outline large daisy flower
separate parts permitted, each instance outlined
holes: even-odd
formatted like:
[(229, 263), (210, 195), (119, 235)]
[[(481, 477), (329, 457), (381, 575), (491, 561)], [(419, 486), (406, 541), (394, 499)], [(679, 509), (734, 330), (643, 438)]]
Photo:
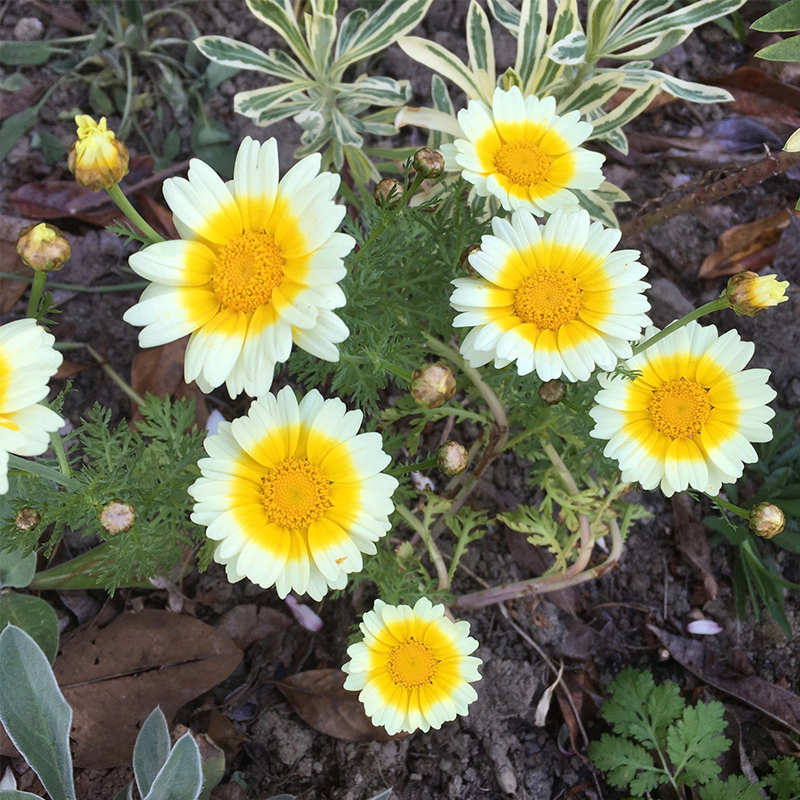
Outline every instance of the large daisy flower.
[(588, 379), (596, 365), (606, 370), (614, 369), (618, 357), (627, 358), (632, 353), (629, 341), (639, 339), (642, 327), (649, 324), (649, 304), (643, 292), (649, 285), (640, 280), (648, 270), (637, 261), (638, 250), (612, 251), (622, 236), (619, 230), (606, 228), (600, 223), (591, 223), (587, 211), (555, 212), (544, 226), (538, 226), (529, 211), (520, 208), (509, 220), (493, 218), (493, 235), (483, 235), (479, 251), (469, 256), (469, 263), (481, 277), (455, 279), (450, 304), (460, 313), (454, 320), (455, 327), (473, 327), (461, 344), (461, 351), (473, 368), (494, 360), (496, 368), (515, 362), (521, 376), (534, 371), (544, 381), (564, 376), (571, 381)]
[(483, 662), (470, 654), (478, 647), (478, 642), (469, 636), (469, 622), (463, 621), (453, 622), (445, 616), (443, 604), (434, 606), (423, 596), (412, 608), (406, 605), (392, 606), (377, 600), (372, 611), (365, 613), (360, 627), (365, 638), (347, 649), (351, 660), (342, 667), (347, 676), (343, 687), (360, 692), (359, 699), (375, 725), (383, 725), (391, 736), (401, 731), (439, 729), (443, 723), (468, 714), (468, 707), (478, 696), (470, 684), (481, 679), (477, 668)]
[(580, 121), (579, 111), (572, 111), (562, 117), (555, 113), (556, 103), (553, 97), (539, 99), (531, 95), (524, 98), (518, 86), (507, 91), (496, 88), (491, 108), (481, 101), (473, 100), (457, 116), (466, 138), (441, 147), (450, 167), (460, 167), (464, 178), (475, 186), (478, 195), (498, 197), (506, 211), (523, 207), (540, 216), (560, 207), (577, 204), (579, 200), (569, 189), (589, 190), (598, 188), (604, 181), (601, 169), (605, 156), (579, 147), (592, 132), (592, 124)]
[(39, 403), (48, 395), (48, 382), (61, 364), (64, 357), (53, 347), (55, 339), (32, 319), (21, 319), (0, 326), (0, 495), (8, 492), (8, 453), (24, 456), (41, 455), (49, 446), (51, 433), (56, 432), (64, 423), (59, 415)]
[(325, 399), (314, 389), (298, 403), (292, 388), (286, 387), (275, 396), (269, 393), (251, 404), (248, 414), (231, 422), (221, 422), (215, 435), (207, 437), (204, 444), (209, 457), (199, 461), (202, 476), (188, 490), (196, 500), (192, 520), (207, 527), (207, 537), (219, 542), (213, 558), (224, 566), (232, 583), (245, 577), (265, 588), (274, 585), (282, 598), (292, 591), (320, 600), (329, 588), (344, 589), (348, 573), (362, 570), (362, 553), (375, 554), (375, 543), (391, 528), (387, 517), (395, 509), (390, 498), (398, 484), (395, 478), (380, 472), (390, 463), (379, 433), (359, 433), (363, 414), (359, 411), (348, 411), (341, 399)]
[[(691, 488), (712, 495), (718, 494), (722, 483), (734, 483), (743, 473), (743, 463), (754, 463), (758, 457), (751, 443), (769, 441), (773, 434), (768, 422), (775, 414), (767, 405), (777, 394), (766, 383), (770, 374), (766, 369), (743, 369), (754, 353), (754, 344), (741, 340), (736, 330), (718, 336), (716, 327), (691, 322), (627, 361), (627, 368), (642, 373), (635, 381), (619, 377), (600, 376), (601, 390), (596, 397), (597, 406), (589, 412), (597, 424), (591, 436), (609, 440), (603, 453), (619, 462), (623, 481), (639, 482), (647, 490), (659, 485), (666, 496)], [(645, 331), (645, 339), (659, 332), (654, 327)]]
[(265, 393), (271, 385), (275, 365), (288, 360), (293, 342), (316, 357), (331, 361), (339, 360), (337, 344), (348, 336), (347, 326), (332, 312), (347, 302), (338, 282), (347, 274), (342, 260), (354, 246), (353, 237), (337, 232), (346, 208), (333, 202), (341, 179), (329, 173), (319, 174), (320, 154), (301, 159), (279, 182), (276, 139), (260, 144), (246, 136), (238, 151), (233, 180), (226, 184), (204, 161), (192, 160), (187, 177), (165, 180), (163, 191), (182, 239), (153, 244), (129, 258), (133, 271), (154, 282), (144, 290), (139, 302), (124, 314), (126, 322), (144, 327), (138, 339), (142, 347), (155, 347), (192, 333), (185, 355), (185, 380), (194, 381), (207, 393), (225, 382), (232, 397), (243, 391), (254, 397)]

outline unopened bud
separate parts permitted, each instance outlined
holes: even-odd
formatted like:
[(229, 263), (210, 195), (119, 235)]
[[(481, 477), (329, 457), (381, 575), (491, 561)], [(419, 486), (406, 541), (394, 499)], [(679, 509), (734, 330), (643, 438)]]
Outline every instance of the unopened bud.
[(471, 255), (475, 253), (480, 252), (481, 248), (479, 244), (473, 244), (463, 250), (459, 258), (459, 267), (471, 277), (479, 277), (479, 274), (471, 264), (469, 260)]
[(101, 526), (106, 533), (113, 535), (129, 531), (133, 526), (136, 520), (136, 514), (133, 506), (118, 499), (116, 499), (107, 503), (102, 509), (99, 515), (99, 521)]
[(785, 524), (785, 516), (783, 511), (777, 506), (768, 502), (763, 502), (754, 506), (750, 511), (749, 524), (751, 530), (759, 536), (765, 538), (770, 539), (779, 534), (783, 531)]
[(728, 300), (731, 308), (736, 314), (746, 316), (754, 316), (764, 309), (789, 300), (785, 295), (786, 289), (789, 285), (789, 281), (778, 281), (776, 275), (760, 276), (751, 271), (744, 271), (734, 275), (730, 278), (723, 294)]
[(41, 518), (39, 513), (34, 509), (29, 507), (25, 507), (16, 514), (15, 525), (19, 531), (28, 531), (34, 529), (40, 522)]
[(89, 115), (78, 115), (74, 118), (77, 125), (77, 138), (70, 147), (68, 155), (68, 166), (78, 184), (94, 191), (110, 188), (119, 183), (128, 172), (129, 154), (127, 147), (115, 137), (114, 132), (107, 129), (105, 116), (97, 123)]
[(444, 169), (444, 159), (440, 152), (427, 147), (416, 150), (413, 160), (413, 168), (421, 175), (425, 178), (434, 179), (440, 177)]
[(464, 472), (468, 464), (468, 453), (465, 447), (459, 443), (448, 439), (437, 451), (437, 462), (440, 469), (446, 476), (454, 476)]
[(397, 179), (393, 178), (384, 178), (376, 184), (374, 191), (374, 197), (378, 206), (383, 207), (394, 208), (398, 205), (403, 194), (403, 187)]
[(566, 385), (561, 381), (557, 379), (552, 379), (541, 384), (538, 390), (539, 397), (547, 404), (551, 406), (560, 403), (565, 396), (566, 392)]
[(417, 403), (426, 408), (439, 408), (454, 397), (456, 390), (456, 381), (450, 368), (442, 362), (429, 362), (413, 372), (411, 383), (411, 393)]
[(71, 258), (71, 248), (60, 229), (50, 223), (40, 222), (25, 227), (20, 231), (15, 249), (25, 264), (38, 271), (46, 272), (58, 270)]

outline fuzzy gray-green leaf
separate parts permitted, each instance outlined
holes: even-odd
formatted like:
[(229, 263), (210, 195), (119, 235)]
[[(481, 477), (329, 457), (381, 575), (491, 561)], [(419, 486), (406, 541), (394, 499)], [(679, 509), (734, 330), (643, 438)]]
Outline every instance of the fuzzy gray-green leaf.
[(25, 588), (31, 581), (35, 573), (36, 563), (36, 551), (25, 553), (15, 550), (0, 551), (0, 587)]
[(162, 768), (154, 780), (149, 791), (143, 800), (196, 800), (202, 787), (202, 776), (201, 759), (198, 747), (191, 734), (186, 732), (175, 744)]
[(141, 796), (146, 797), (155, 779), (167, 760), (170, 750), (170, 734), (166, 719), (160, 708), (156, 707), (147, 718), (143, 724), (135, 743), (133, 755), (133, 766), (135, 778)]
[(30, 635), (42, 650), (50, 663), (54, 662), (58, 651), (59, 635), (58, 620), (54, 610), (46, 601), (38, 597), (10, 592), (5, 594), (0, 594), (0, 632), (9, 624), (15, 625)]

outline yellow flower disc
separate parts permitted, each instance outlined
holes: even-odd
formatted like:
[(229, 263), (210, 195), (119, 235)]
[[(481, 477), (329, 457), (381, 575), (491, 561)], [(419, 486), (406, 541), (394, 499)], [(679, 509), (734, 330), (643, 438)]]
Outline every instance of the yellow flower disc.
[(692, 438), (700, 433), (711, 414), (712, 406), (708, 399), (708, 391), (695, 381), (681, 378), (666, 383), (655, 391), (648, 407), (653, 424), (658, 430), (673, 439)]
[(306, 528), (314, 521), (318, 520), (330, 506), (330, 481), (326, 479), (319, 467), (312, 464), (307, 460), (291, 457), (280, 463), (263, 478), (262, 502), (271, 520), (280, 525), (294, 530)]
[(561, 271), (554, 272), (541, 272), (525, 279), (515, 293), (514, 304), (515, 315), (527, 323), (531, 323), (542, 329), (556, 330), (576, 319), (581, 308), (581, 290), (575, 278)]

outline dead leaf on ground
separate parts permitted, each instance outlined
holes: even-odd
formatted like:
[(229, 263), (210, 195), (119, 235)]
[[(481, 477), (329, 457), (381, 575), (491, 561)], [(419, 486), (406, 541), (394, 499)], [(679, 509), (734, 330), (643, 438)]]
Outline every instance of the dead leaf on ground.
[(346, 741), (360, 741), (383, 742), (406, 737), (406, 733), (390, 736), (383, 727), (374, 726), (365, 712), (356, 692), (344, 689), (345, 674), (339, 669), (322, 669), (303, 672), (276, 682), (275, 686), (281, 691), (301, 718), (310, 726), (329, 736)]
[(172, 212), (149, 195), (143, 192), (137, 195), (137, 199), (139, 206), (139, 210), (145, 220), (167, 239), (179, 239), (181, 238), (174, 224)]
[(240, 732), (226, 716), (218, 710), (213, 710), (207, 726), (206, 734), (223, 750), (227, 764), (231, 764), (240, 751), (242, 743), (248, 741), (248, 737)]
[(89, 368), (89, 365), (78, 364), (72, 361), (64, 360), (61, 365), (53, 376), (53, 380), (64, 380), (69, 379)]
[(239, 783), (233, 781), (228, 783), (219, 785), (212, 790), (211, 795), (211, 800), (247, 800), (247, 796), (244, 790)]
[(0, 120), (26, 109), (33, 105), (39, 100), (53, 81), (37, 81), (29, 83), (16, 91), (12, 93), (3, 93), (0, 108)]
[(66, 31), (79, 34), (85, 34), (91, 32), (78, 12), (64, 4), (60, 5), (55, 5), (44, 0), (29, 0), (33, 5), (51, 17), (52, 23)]
[(796, 734), (800, 734), (800, 697), (793, 693), (755, 676), (741, 676), (726, 667), (722, 655), (704, 646), (701, 642), (672, 635), (649, 623), (648, 627), (668, 650), (671, 656), (683, 666), (705, 682), (753, 707), (766, 716), (784, 725)]
[(245, 650), (257, 641), (273, 637), (277, 638), (294, 626), (294, 622), (289, 616), (268, 607), (259, 607), (253, 604), (243, 604), (235, 607), (222, 616), (215, 627), (229, 636), (240, 649)]
[(672, 507), (675, 520), (675, 535), (678, 548), (687, 561), (691, 564), (703, 584), (703, 596), (696, 605), (703, 606), (707, 602), (716, 598), (718, 591), (718, 585), (712, 570), (711, 563), (710, 549), (705, 528), (702, 522), (695, 519), (692, 508), (691, 500), (684, 494), (675, 494), (672, 498)]
[(594, 698), (599, 696), (599, 690), (593, 677), (584, 669), (579, 672), (567, 672), (563, 674), (561, 682), (557, 685), (555, 690), (558, 703), (568, 729), (572, 751), (582, 759), (586, 764), (589, 760), (583, 751), (584, 747), (580, 744), (584, 737), (581, 727), (583, 722), (596, 714), (598, 703)]
[[(64, 636), (54, 670), (59, 685), (74, 714), (70, 735), (75, 766), (102, 769), (130, 763), (135, 740), (141, 725), (152, 710), (159, 704), (169, 723), (181, 707), (225, 680), (240, 663), (243, 654), (226, 635), (194, 618), (148, 608), (138, 614), (125, 613), (100, 630), (91, 626)], [(0, 727), (0, 754), (11, 755), (15, 750)]]
[(800, 221), (800, 211), (786, 209), (751, 223), (736, 226), (726, 231), (719, 238), (716, 251), (705, 258), (698, 273), (698, 277), (707, 278), (730, 275), (746, 270), (755, 271), (773, 263), (783, 231), (788, 227), (793, 216)]
[[(209, 415), (204, 396), (195, 383), (187, 384), (184, 380), (184, 355), (189, 336), (164, 345), (139, 351), (133, 358), (131, 373), (131, 387), (143, 397), (148, 393), (158, 397), (168, 396), (175, 400), (186, 398), (195, 398), (195, 420), (198, 427), (204, 428)], [(133, 411), (132, 418), (134, 422), (142, 418), (139, 406), (132, 402)]]
[(724, 87), (735, 97), (732, 103), (726, 104), (728, 109), (741, 114), (768, 117), (792, 126), (796, 128), (800, 126), (800, 89), (778, 81), (760, 69), (752, 67), (742, 67), (727, 75), (707, 82), (713, 85)]

